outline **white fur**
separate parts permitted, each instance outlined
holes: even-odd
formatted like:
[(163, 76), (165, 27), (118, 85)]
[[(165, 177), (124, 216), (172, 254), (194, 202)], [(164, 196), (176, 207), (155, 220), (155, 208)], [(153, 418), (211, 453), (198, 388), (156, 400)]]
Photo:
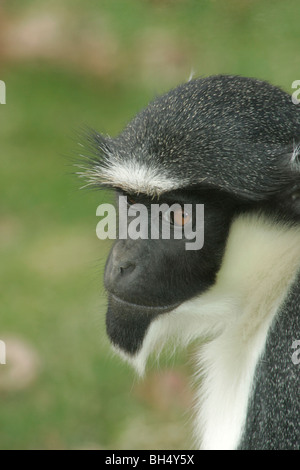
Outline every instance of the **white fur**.
[(300, 229), (277, 225), (258, 215), (240, 217), (233, 223), (229, 237), (223, 262), (214, 286), (205, 293), (194, 299), (186, 302), (170, 313), (159, 316), (150, 326), (141, 349), (137, 356), (130, 360), (142, 376), (148, 356), (155, 350), (159, 351), (170, 338), (184, 345), (199, 337), (211, 338), (197, 352), (197, 372), (201, 381), (200, 389), (197, 395), (195, 429), (197, 444), (201, 449), (235, 449), (239, 442), (245, 421), (248, 402), (256, 365), (264, 349), (268, 330), (300, 266)]
[(291, 160), (291, 165), (292, 169), (298, 170), (299, 168), (299, 163), (300, 149), (300, 145), (298, 142), (298, 145), (296, 145), (294, 144), (293, 152)]
[(182, 179), (169, 178), (171, 177), (165, 173), (163, 168), (153, 168), (138, 162), (132, 160), (124, 161), (119, 160), (116, 156), (110, 156), (109, 165), (95, 165), (91, 168), (80, 167), (85, 171), (77, 173), (87, 181), (86, 186), (97, 184), (105, 184), (122, 189), (129, 192), (132, 191), (135, 193), (143, 193), (149, 196), (158, 196), (163, 193), (180, 187), (187, 182)]

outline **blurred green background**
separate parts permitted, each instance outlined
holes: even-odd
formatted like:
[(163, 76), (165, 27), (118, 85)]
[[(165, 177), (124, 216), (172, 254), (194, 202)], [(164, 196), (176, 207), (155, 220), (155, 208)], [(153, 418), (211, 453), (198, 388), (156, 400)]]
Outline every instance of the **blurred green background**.
[(112, 354), (104, 330), (105, 296), (102, 285), (103, 266), (110, 244), (96, 239), (96, 207), (110, 195), (78, 189), (82, 184), (73, 174), (72, 160), (81, 150), (77, 143), (80, 139), (80, 129), (87, 125), (112, 136), (118, 133), (129, 119), (155, 96), (188, 79), (192, 71), (196, 77), (220, 73), (238, 74), (265, 79), (291, 92), (291, 83), (300, 78), (300, 2), (296, 0), (78, 0), (8, 0), (0, 2), (0, 79), (6, 83), (6, 104), (0, 105), (0, 251), (1, 255), (0, 272), (0, 339), (6, 342), (7, 365), (0, 365), (0, 449), (183, 449), (192, 446), (190, 418), (192, 403), (189, 379), (192, 369), (193, 348), (169, 358), (167, 352), (158, 364), (154, 360), (144, 381), (138, 380), (132, 370)]

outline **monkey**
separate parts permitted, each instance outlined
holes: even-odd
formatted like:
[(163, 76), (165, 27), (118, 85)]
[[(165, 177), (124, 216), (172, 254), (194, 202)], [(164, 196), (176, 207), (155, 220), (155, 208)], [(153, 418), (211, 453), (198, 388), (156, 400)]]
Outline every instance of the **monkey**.
[[(177, 209), (169, 219), (171, 226), (182, 229), (188, 219), (192, 223), (197, 204), (204, 206), (204, 244), (199, 250), (186, 250), (184, 238), (143, 237), (135, 239), (117, 237), (107, 258), (104, 275), (104, 284), (107, 294), (106, 331), (113, 348), (143, 376), (149, 355), (159, 351), (169, 340), (184, 346), (196, 341), (195, 372), (199, 383), (195, 398), (194, 420), (195, 448), (207, 450), (300, 450), (300, 405), (299, 401), (300, 371), (292, 356), (294, 352), (292, 346), (300, 337), (300, 107), (293, 103), (290, 95), (280, 88), (262, 80), (235, 75), (216, 75), (192, 79), (155, 98), (131, 120), (115, 138), (91, 131), (88, 137), (90, 153), (85, 159), (79, 174), (90, 187), (112, 189), (117, 196), (126, 196), (129, 208), (135, 205), (178, 204)], [(189, 213), (184, 210), (185, 204), (190, 206)]]

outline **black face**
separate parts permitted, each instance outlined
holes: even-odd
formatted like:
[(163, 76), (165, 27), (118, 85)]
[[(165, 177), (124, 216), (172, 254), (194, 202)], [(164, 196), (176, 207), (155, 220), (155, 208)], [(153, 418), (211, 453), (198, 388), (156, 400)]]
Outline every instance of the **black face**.
[[(116, 241), (108, 258), (105, 271), (105, 286), (108, 292), (107, 332), (113, 344), (130, 354), (134, 354), (139, 350), (148, 327), (154, 318), (171, 310), (185, 301), (201, 293), (214, 283), (216, 274), (220, 266), (235, 205), (228, 197), (217, 191), (189, 191), (169, 193), (158, 201), (151, 199), (128, 195), (129, 203), (143, 203), (149, 209), (148, 232), (146, 239), (124, 239)], [(183, 231), (186, 224), (192, 224), (196, 229), (196, 204), (204, 204), (204, 246), (199, 250), (187, 250), (186, 245), (190, 240), (185, 239)], [(171, 205), (175, 203), (180, 204), (178, 210), (171, 214), (167, 212), (162, 214), (159, 239), (151, 239), (151, 226), (154, 222), (150, 215), (153, 204), (164, 204)], [(164, 219), (171, 223), (171, 239), (162, 239), (162, 230)], [(192, 204), (192, 211), (188, 212), (183, 210), (185, 204)], [(181, 232), (181, 239), (176, 239), (174, 234), (176, 230)], [(129, 224), (133, 220), (129, 217)]]

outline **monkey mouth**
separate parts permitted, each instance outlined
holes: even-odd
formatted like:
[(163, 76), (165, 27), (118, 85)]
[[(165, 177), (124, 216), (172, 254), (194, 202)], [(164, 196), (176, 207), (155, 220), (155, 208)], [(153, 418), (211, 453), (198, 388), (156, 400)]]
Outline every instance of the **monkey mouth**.
[(110, 293), (109, 296), (115, 300), (115, 301), (128, 306), (135, 308), (149, 310), (157, 310), (157, 311), (161, 310), (163, 314), (163, 312), (172, 310), (181, 304), (178, 302), (173, 304), (165, 305), (152, 305), (140, 304), (128, 301), (119, 297), (114, 294)]
[(122, 299), (110, 293), (108, 296), (108, 306), (106, 316), (106, 330), (109, 338), (113, 345), (116, 346), (129, 355), (135, 355), (140, 349), (147, 331), (152, 321), (158, 316), (171, 311), (178, 307), (180, 303), (163, 306), (149, 306), (132, 303)]

